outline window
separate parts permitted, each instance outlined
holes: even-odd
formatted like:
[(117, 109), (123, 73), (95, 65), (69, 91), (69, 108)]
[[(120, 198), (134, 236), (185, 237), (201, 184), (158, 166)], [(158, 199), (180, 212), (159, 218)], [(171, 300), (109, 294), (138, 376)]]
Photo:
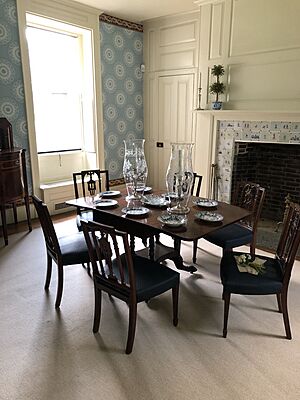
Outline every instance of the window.
[(39, 175), (39, 184), (71, 181), (73, 172), (97, 167), (97, 162), (95, 104), (94, 60), (93, 55), (93, 37), (92, 30), (67, 23), (29, 13), (26, 13), (26, 38), (28, 49), (28, 56), (30, 71), (36, 151)]
[(34, 109), (37, 148), (38, 154), (44, 153), (80, 150), (84, 147), (83, 142), (84, 134), (82, 120), (83, 76), (83, 69), (81, 53), (81, 39), (79, 35), (51, 30), (47, 27), (28, 25), (26, 31), (28, 43), (31, 74)]

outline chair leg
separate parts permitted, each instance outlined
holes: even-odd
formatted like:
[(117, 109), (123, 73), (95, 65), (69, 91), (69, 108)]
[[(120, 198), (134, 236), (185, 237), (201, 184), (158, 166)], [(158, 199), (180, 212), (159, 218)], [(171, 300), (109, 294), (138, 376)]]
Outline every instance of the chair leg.
[(47, 266), (46, 279), (44, 287), (46, 291), (47, 289), (48, 291), (50, 283), (51, 279), (52, 269), (52, 259), (50, 255), (48, 253), (47, 256)]
[(62, 296), (63, 288), (63, 282), (64, 276), (63, 269), (63, 265), (58, 265), (58, 280), (57, 293), (55, 305), (55, 308), (59, 308), (60, 306)]
[(231, 293), (223, 291), (223, 295), (222, 295), (224, 302), (224, 315), (223, 332), (223, 337), (226, 338), (227, 336), (227, 327), (228, 321), (229, 309)]
[(256, 245), (255, 243), (251, 242), (250, 247), (250, 253), (252, 257), (255, 257)]
[(95, 303), (94, 314), (93, 333), (94, 333), (98, 332), (100, 323), (101, 312), (102, 296), (102, 291), (99, 289), (95, 287), (94, 293), (95, 295)]
[(197, 249), (198, 241), (197, 239), (193, 241), (193, 263), (196, 263), (197, 257)]
[(18, 223), (17, 208), (16, 203), (13, 203), (13, 209), (14, 223), (16, 224)]
[(132, 351), (135, 335), (136, 326), (137, 308), (137, 304), (138, 303), (134, 302), (130, 304), (129, 305), (129, 320), (128, 335), (126, 349), (126, 354), (130, 354)]
[(289, 321), (288, 311), (287, 304), (287, 291), (283, 291), (285, 292), (281, 293), (281, 299), (282, 311), (283, 315), (284, 323), (286, 334), (287, 339), (292, 339), (291, 331)]
[(172, 292), (173, 310), (173, 325), (176, 326), (178, 325), (178, 307), (179, 289), (179, 283), (177, 286), (172, 288)]
[(281, 293), (278, 293), (276, 294), (277, 298), (278, 310), (281, 314), (282, 312), (282, 306), (281, 297)]

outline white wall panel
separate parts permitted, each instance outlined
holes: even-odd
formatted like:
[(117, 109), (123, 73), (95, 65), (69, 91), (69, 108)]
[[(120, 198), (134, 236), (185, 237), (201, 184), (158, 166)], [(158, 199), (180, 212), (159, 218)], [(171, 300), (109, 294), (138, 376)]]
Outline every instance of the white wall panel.
[(210, 42), (210, 59), (214, 59), (222, 57), (223, 34), (224, 34), (223, 30), (224, 24), (223, 20), (224, 18), (224, 2), (220, 2), (212, 5), (211, 29)]
[(268, 100), (272, 101), (285, 100), (300, 100), (300, 89), (299, 85), (295, 84), (295, 71), (300, 70), (300, 60), (296, 60), (294, 61), (284, 61), (275, 63), (248, 65), (244, 64), (236, 65), (231, 65), (229, 68), (230, 80), (230, 91), (229, 100), (231, 101), (248, 100)]
[(300, 0), (288, 0), (284, 1), (280, 0), (233, 0), (232, 25), (232, 31), (230, 55), (236, 56), (266, 52), (278, 51), (295, 48), (299, 48), (300, 28), (299, 20), (300, 12)]
[(196, 65), (196, 61), (195, 48), (190, 50), (177, 51), (175, 52), (162, 54), (160, 57), (160, 63), (159, 68), (165, 70), (173, 69), (186, 68), (192, 68)]
[(186, 23), (168, 27), (164, 27), (160, 29), (160, 46), (166, 46), (170, 45), (177, 44), (192, 42), (196, 41), (196, 22), (188, 22)]

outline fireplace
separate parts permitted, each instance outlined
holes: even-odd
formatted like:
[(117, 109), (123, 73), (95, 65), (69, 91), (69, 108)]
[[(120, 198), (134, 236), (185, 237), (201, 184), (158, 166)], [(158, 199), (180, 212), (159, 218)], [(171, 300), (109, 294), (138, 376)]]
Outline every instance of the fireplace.
[(261, 217), (267, 219), (275, 221), (282, 221), (285, 209), (285, 203), (286, 199), (300, 203), (300, 146), (284, 143), (267, 143), (235, 142), (235, 146), (232, 170), (231, 195), (235, 189), (237, 181), (246, 180), (258, 183), (266, 189), (266, 195)]

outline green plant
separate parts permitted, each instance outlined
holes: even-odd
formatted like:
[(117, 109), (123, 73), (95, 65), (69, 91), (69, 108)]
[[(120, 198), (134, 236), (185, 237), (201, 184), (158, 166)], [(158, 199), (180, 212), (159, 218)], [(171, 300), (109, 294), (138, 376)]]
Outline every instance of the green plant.
[(211, 94), (216, 94), (216, 102), (220, 101), (219, 100), (219, 94), (223, 94), (226, 88), (225, 84), (222, 82), (220, 82), (220, 76), (223, 76), (225, 72), (225, 70), (223, 66), (221, 65), (214, 65), (211, 71), (211, 74), (216, 77), (216, 82), (212, 83), (209, 88)]

